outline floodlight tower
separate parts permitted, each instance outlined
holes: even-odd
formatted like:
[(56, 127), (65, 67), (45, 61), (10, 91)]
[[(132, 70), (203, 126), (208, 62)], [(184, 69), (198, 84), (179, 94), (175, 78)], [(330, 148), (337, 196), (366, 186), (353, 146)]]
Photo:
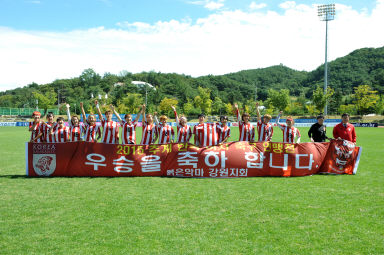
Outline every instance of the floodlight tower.
[[(319, 17), (321, 21), (326, 21), (326, 27), (325, 48), (325, 56), (324, 75), (324, 95), (326, 94), (328, 82), (328, 77), (327, 54), (328, 34), (328, 21), (334, 20), (335, 12), (335, 4), (327, 4), (325, 5), (319, 5), (318, 8), (318, 17)], [(324, 108), (324, 115), (327, 115), (327, 101)]]
[(145, 104), (147, 107), (147, 97), (148, 91), (147, 93), (148, 88), (152, 89), (156, 91), (156, 88), (152, 85), (146, 82), (140, 81), (132, 81), (131, 83), (137, 86), (138, 87), (142, 88), (143, 86), (145, 89)]

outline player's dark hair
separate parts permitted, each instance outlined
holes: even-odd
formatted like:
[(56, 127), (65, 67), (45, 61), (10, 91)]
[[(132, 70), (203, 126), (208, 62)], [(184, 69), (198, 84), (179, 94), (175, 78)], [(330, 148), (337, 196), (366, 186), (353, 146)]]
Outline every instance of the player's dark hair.
[(343, 113), (342, 116), (342, 118), (346, 116), (348, 117), (351, 116), (347, 113)]
[(228, 117), (226, 116), (220, 116), (220, 121), (225, 120), (227, 120), (228, 122)]
[(317, 119), (324, 119), (325, 118), (324, 115), (321, 114), (317, 116)]
[(60, 120), (64, 121), (64, 118), (62, 117), (58, 117), (57, 120), (58, 123)]
[(207, 116), (203, 113), (202, 113), (198, 115), (198, 118), (203, 117), (205, 118)]
[(47, 115), (47, 117), (51, 117), (50, 116), (54, 117), (54, 113), (52, 112), (48, 112)]

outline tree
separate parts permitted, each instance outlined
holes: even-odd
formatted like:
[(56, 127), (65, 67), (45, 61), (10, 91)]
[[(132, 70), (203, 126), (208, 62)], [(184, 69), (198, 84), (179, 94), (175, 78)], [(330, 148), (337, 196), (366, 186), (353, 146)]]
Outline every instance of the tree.
[(323, 112), (324, 109), (326, 104), (332, 96), (334, 93), (334, 89), (329, 87), (328, 86), (325, 95), (324, 92), (322, 88), (321, 87), (317, 87), (316, 90), (313, 91), (312, 101), (315, 106), (317, 113), (319, 113)]
[(198, 89), (199, 95), (195, 97), (194, 102), (195, 106), (200, 108), (204, 113), (209, 114), (211, 113), (212, 109), (212, 99), (211, 101), (210, 96), (211, 90), (208, 88), (203, 88), (199, 86)]
[(273, 89), (269, 89), (268, 92), (268, 100), (269, 105), (279, 110), (285, 110), (285, 108), (289, 105), (290, 99), (289, 94), (289, 90), (287, 89), (282, 89), (279, 91), (277, 91)]
[(355, 93), (353, 96), (353, 102), (355, 103), (356, 107), (357, 113), (361, 115), (369, 113), (374, 112), (374, 107), (376, 103), (379, 99), (379, 96), (377, 95), (377, 91), (373, 91), (369, 85), (361, 85), (353, 89)]
[(308, 112), (311, 116), (314, 116), (316, 113), (316, 108), (314, 104), (306, 104), (305, 106)]
[[(126, 97), (123, 98), (122, 103), (123, 104), (124, 104), (126, 110), (124, 113), (136, 114), (138, 110), (138, 109), (143, 103), (143, 98), (141, 94), (129, 93), (127, 93)], [(118, 105), (118, 110), (122, 109), (122, 107)], [(118, 113), (122, 113), (124, 112), (120, 112)]]
[(178, 100), (170, 98), (165, 97), (160, 103), (159, 105), (159, 109), (164, 113), (165, 113), (169, 116), (172, 111), (173, 111), (171, 107), (172, 106), (176, 106), (178, 104)]
[(212, 108), (213, 112), (217, 114), (221, 114), (221, 113), (225, 106), (223, 102), (220, 97), (215, 97), (215, 100), (213, 101)]
[(51, 91), (48, 91), (44, 94), (41, 93), (36, 91), (32, 92), (34, 99), (39, 101), (38, 102), (39, 108), (46, 109), (53, 107), (56, 101), (57, 95), (53, 90), (49, 90)]
[(227, 115), (233, 115), (234, 113), (233, 107), (231, 103), (227, 103), (226, 105), (225, 103), (225, 110)]
[(345, 105), (341, 104), (343, 105), (340, 105), (339, 110), (339, 114), (347, 113), (350, 114), (354, 114), (356, 113), (355, 106), (351, 104)]
[(0, 96), (0, 106), (3, 107), (13, 107), (13, 96), (11, 95), (2, 95), (4, 96)]
[(191, 112), (192, 114), (192, 112), (194, 108), (193, 104), (191, 103), (189, 99), (188, 100), (183, 106), (183, 110), (185, 115), (189, 115)]

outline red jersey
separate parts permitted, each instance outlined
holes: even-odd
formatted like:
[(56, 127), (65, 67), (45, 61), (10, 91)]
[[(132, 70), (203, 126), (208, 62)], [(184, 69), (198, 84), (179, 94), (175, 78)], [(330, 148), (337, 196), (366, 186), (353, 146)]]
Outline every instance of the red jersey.
[(260, 142), (267, 141), (271, 141), (272, 136), (273, 134), (273, 125), (269, 122), (266, 124), (265, 124), (259, 120), (257, 123), (258, 141)]
[[(36, 124), (34, 128), (31, 132), (31, 136), (30, 140), (31, 140), (35, 139), (38, 135), (38, 134), (42, 132), (42, 127), (43, 123), (40, 122)], [(43, 142), (43, 137), (41, 137), (34, 142), (36, 142), (41, 143), (39, 142)], [(33, 128), (32, 127), (34, 123), (33, 122), (29, 122), (29, 128)]]
[(129, 124), (124, 121), (123, 124), (124, 122), (122, 129), (122, 144), (136, 144), (136, 133), (135, 131), (137, 124), (136, 120)]
[(177, 142), (180, 143), (188, 143), (190, 140), (192, 136), (192, 131), (189, 125), (186, 124), (185, 126), (180, 125), (179, 119), (175, 110), (174, 112), (175, 116), (177, 125)]
[(295, 127), (287, 128), (289, 127), (285, 124), (283, 124), (277, 123), (278, 127), (283, 131), (283, 142), (286, 143), (295, 143), (295, 139), (297, 138), (299, 143), (299, 139), (301, 136), (299, 130)]
[(230, 135), (231, 131), (229, 126), (223, 126), (219, 124), (217, 124), (218, 140), (219, 138), (218, 143), (221, 143), (223, 141), (228, 137), (230, 137)]
[(255, 133), (254, 127), (250, 122), (246, 123), (245, 122), (241, 120), (241, 116), (239, 110), (237, 110), (237, 117), (239, 128), (239, 141), (247, 141), (252, 142), (254, 141)]
[(161, 124), (160, 124), (156, 126), (158, 135), (159, 135), (158, 144), (163, 144), (170, 143), (170, 141), (174, 139), (174, 130), (171, 126), (167, 124), (164, 126)]
[(218, 140), (217, 125), (212, 123), (202, 123), (204, 124), (199, 124), (195, 126), (194, 125), (194, 130), (193, 132), (195, 136), (195, 142), (196, 146), (198, 146), (202, 147), (216, 145), (218, 144)]
[(182, 126), (179, 124), (178, 123), (177, 130), (177, 142), (180, 143), (188, 143), (190, 140), (192, 136), (192, 131), (189, 125)]
[(80, 122), (78, 126), (72, 126), (71, 121), (70, 123), (70, 141), (74, 142), (77, 141), (81, 141), (82, 139), (82, 135), (84, 128), (84, 124)]
[(55, 142), (54, 141), (53, 133), (52, 135), (50, 132), (50, 128), (52, 127), (54, 130), (56, 127), (57, 123), (43, 123), (42, 126), (42, 130), (44, 142), (51, 143)]
[(146, 145), (151, 144), (154, 142), (153, 140), (155, 136), (156, 133), (157, 135), (157, 130), (155, 125), (154, 123), (150, 124), (149, 124), (145, 121), (146, 122), (142, 122), (143, 126), (143, 130), (141, 144)]
[(101, 143), (113, 144), (117, 144), (119, 141), (118, 137), (119, 133), (119, 129), (120, 125), (118, 122), (112, 121), (102, 120), (101, 122), (101, 126), (103, 127)]
[(333, 134), (334, 138), (338, 138), (339, 137), (345, 140), (347, 140), (351, 142), (356, 143), (356, 134), (355, 129), (353, 125), (349, 123), (344, 126), (343, 123), (340, 123), (336, 125), (333, 130)]
[(66, 126), (60, 127), (61, 126), (56, 126), (53, 132), (53, 134), (54, 142), (59, 143), (64, 142), (68, 142), (70, 139), (69, 135), (70, 133), (70, 128)]
[(97, 142), (96, 137), (96, 135), (100, 135), (101, 133), (100, 129), (100, 125), (99, 125), (95, 123), (94, 125), (91, 125), (87, 123), (83, 126), (84, 140), (84, 141), (89, 142)]

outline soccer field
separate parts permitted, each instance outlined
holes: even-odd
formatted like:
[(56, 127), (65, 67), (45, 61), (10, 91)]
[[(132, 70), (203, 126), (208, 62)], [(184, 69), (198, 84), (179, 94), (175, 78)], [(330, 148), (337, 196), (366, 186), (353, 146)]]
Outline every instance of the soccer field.
[[(200, 179), (145, 177), (117, 178), (29, 178), (25, 176), (25, 142), (30, 138), (26, 127), (0, 127), (0, 254), (384, 254), (384, 181), (383, 146), (384, 128), (356, 128), (359, 146), (363, 147), (359, 168), (356, 175), (321, 175), (285, 178), (273, 177), (263, 177), (228, 179)], [(282, 141), (281, 131), (276, 128), (273, 141)], [(307, 134), (308, 128), (299, 128), (303, 137), (302, 142), (308, 141)], [(238, 138), (238, 128), (232, 128), (232, 140)], [(328, 128), (328, 135), (332, 134), (332, 128)]]

